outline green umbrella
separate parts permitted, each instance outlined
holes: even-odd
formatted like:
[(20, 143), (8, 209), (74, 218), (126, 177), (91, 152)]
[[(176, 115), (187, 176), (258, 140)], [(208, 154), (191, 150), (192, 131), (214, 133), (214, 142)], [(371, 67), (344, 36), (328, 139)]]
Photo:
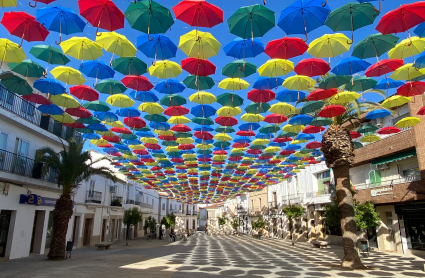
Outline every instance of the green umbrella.
[(218, 141), (217, 141), (212, 144), (216, 147), (223, 148), (229, 147), (231, 144), (230, 142)]
[(364, 134), (368, 133), (372, 133), (379, 129), (380, 128), (374, 125), (364, 125), (359, 128), (358, 128), (357, 132), (360, 133)]
[(300, 154), (301, 153), (305, 154), (310, 153), (316, 150), (314, 149), (303, 148), (300, 150)]
[(215, 129), (215, 131), (218, 133), (225, 133), (227, 134), (236, 132), (234, 131), (236, 130), (232, 127), (228, 126), (220, 126)]
[(292, 137), (298, 135), (298, 133), (290, 132), (283, 131), (279, 133), (277, 137), (280, 138), (287, 138)]
[(195, 89), (196, 90), (207, 90), (212, 88), (215, 84), (215, 83), (211, 77), (209, 76), (188, 75), (183, 81), (187, 88)]
[(304, 103), (304, 104), (301, 109), (301, 113), (304, 114), (310, 113), (314, 113), (319, 110), (324, 106), (324, 102), (320, 101), (311, 101)]
[(425, 75), (422, 75), (415, 78), (409, 80), (411, 81), (420, 81), (425, 79)]
[(127, 90), (127, 88), (119, 81), (111, 79), (105, 79), (96, 84), (95, 89), (99, 92), (101, 93), (110, 95), (121, 94)]
[(91, 116), (87, 118), (79, 118), (77, 121), (84, 124), (96, 124), (102, 122), (93, 116)]
[(240, 78), (247, 77), (255, 73), (256, 73), (257, 68), (254, 64), (247, 62), (243, 60), (236, 60), (229, 63), (225, 66), (222, 69), (222, 75), (232, 78)]
[(228, 156), (231, 157), (237, 157), (244, 156), (245, 153), (243, 152), (236, 152), (232, 153)]
[(132, 28), (148, 34), (148, 39), (150, 34), (154, 34), (165, 33), (174, 23), (172, 15), (169, 9), (151, 0), (146, 1), (140, 1), (134, 2), (132, 1), (125, 12), (125, 16), (128, 22)]
[(224, 106), (237, 107), (243, 105), (243, 98), (238, 95), (234, 93), (225, 93), (217, 96), (217, 102)]
[(138, 128), (133, 129), (136, 131), (150, 131), (151, 129), (147, 126), (145, 126), (145, 127), (137, 129)]
[(29, 59), (25, 59), (20, 63), (8, 63), (10, 70), (19, 74), (26, 77), (35, 77), (39, 78), (44, 75), (45, 71), (45, 70), (40, 64), (36, 63)]
[(311, 120), (310, 125), (317, 126), (327, 126), (333, 123), (334, 122), (330, 119), (328, 118), (319, 117), (315, 118), (312, 122)]
[(160, 123), (163, 122), (167, 122), (168, 118), (161, 114), (148, 114), (144, 116), (144, 120), (145, 119), (149, 121)]
[(164, 96), (160, 101), (161, 104), (167, 106), (180, 106), (186, 104), (186, 98), (176, 94), (172, 94), (170, 95)]
[(244, 39), (257, 37), (261, 37), (265, 34), (272, 28), (275, 26), (275, 12), (261, 5), (257, 4), (255, 5), (247, 6), (239, 8), (231, 17), (227, 20), (230, 33), (234, 34)]
[(17, 76), (13, 75), (14, 76), (9, 76), (2, 78), (1, 77), (1, 82), (4, 87), (8, 90), (19, 95), (29, 95), (31, 94), (33, 90), (31, 86), (23, 79)]
[(270, 108), (271, 106), (267, 103), (253, 103), (255, 102), (251, 103), (244, 109), (247, 113), (254, 114), (258, 114), (267, 112)]
[(397, 43), (399, 39), (397, 36), (391, 34), (383, 35), (379, 33), (377, 34), (370, 35), (356, 44), (351, 55), (358, 58), (363, 59), (375, 57), (378, 57), (387, 52), (394, 47)]
[(69, 58), (63, 54), (62, 50), (49, 45), (36, 45), (31, 48), (29, 52), (36, 58), (44, 61), (48, 63), (47, 64), (46, 71), (47, 71), (49, 64), (58, 65), (65, 65), (70, 62)]
[(253, 149), (264, 149), (268, 146), (264, 145), (252, 145), (248, 148)]
[(151, 154), (153, 157), (160, 158), (166, 158), (168, 157), (164, 154), (160, 153), (155, 153)]
[(349, 75), (340, 75), (330, 74), (330, 75), (324, 78), (319, 84), (319, 88), (320, 88), (325, 90), (333, 88), (338, 88), (338, 87), (348, 83), (350, 82), (352, 77)]
[(261, 133), (265, 133), (267, 134), (272, 133), (276, 133), (281, 129), (279, 125), (273, 124), (268, 124), (260, 128), (259, 132)]
[(177, 138), (189, 138), (193, 136), (192, 133), (188, 132), (178, 132), (174, 133), (174, 136)]
[(212, 154), (212, 151), (210, 150), (203, 150), (199, 149), (195, 152), (197, 153), (207, 155), (208, 154)]
[(136, 57), (123, 57), (115, 59), (111, 62), (113, 69), (120, 73), (124, 75), (136, 75), (138, 76), (143, 74), (147, 72), (147, 65), (143, 61)]
[(345, 85), (345, 90), (350, 91), (358, 92), (361, 91), (366, 91), (366, 90), (374, 88), (377, 84), (378, 83), (375, 79), (362, 76), (358, 77), (356, 77), (349, 83)]
[(192, 122), (202, 125), (213, 125), (214, 123), (214, 121), (210, 118), (194, 117), (192, 120)]
[(95, 101), (87, 102), (83, 104), (83, 107), (89, 110), (95, 111), (98, 112), (106, 112), (110, 110), (110, 107), (106, 103), (102, 101), (97, 100)]
[(94, 132), (93, 130), (86, 128), (75, 128), (76, 131), (80, 133), (90, 134)]
[(178, 146), (179, 144), (177, 142), (173, 141), (163, 141), (162, 144), (164, 146)]
[(360, 142), (353, 142), (354, 144), (354, 149), (357, 149), (363, 147), (363, 144)]
[(380, 12), (376, 10), (372, 4), (366, 3), (350, 2), (332, 11), (324, 23), (334, 31), (351, 31), (352, 35), (350, 45), (354, 40), (354, 31), (362, 27), (372, 24)]

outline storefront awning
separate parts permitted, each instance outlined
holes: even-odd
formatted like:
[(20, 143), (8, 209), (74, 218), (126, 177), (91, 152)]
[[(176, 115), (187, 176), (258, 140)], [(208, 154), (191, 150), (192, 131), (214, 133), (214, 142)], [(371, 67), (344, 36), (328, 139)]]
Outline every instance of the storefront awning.
[(408, 151), (392, 155), (376, 159), (372, 161), (372, 166), (374, 166), (388, 163), (397, 161), (411, 157), (417, 154), (415, 149)]

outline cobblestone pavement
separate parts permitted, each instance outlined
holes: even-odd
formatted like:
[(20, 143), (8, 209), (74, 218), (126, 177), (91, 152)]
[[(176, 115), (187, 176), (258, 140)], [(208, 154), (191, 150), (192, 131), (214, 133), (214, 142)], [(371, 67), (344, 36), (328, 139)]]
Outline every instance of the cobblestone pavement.
[(392, 277), (396, 278), (407, 277), (425, 277), (425, 273), (421, 271), (423, 260), (417, 257), (379, 252), (372, 252), (368, 258), (363, 258), (363, 262), (370, 268), (364, 271), (352, 271), (340, 267), (340, 259), (342, 255), (342, 248), (333, 246), (327, 249), (316, 249), (305, 243), (297, 243), (293, 247), (290, 242), (279, 239), (264, 238), (260, 240), (247, 236), (208, 236), (199, 233), (188, 241), (182, 241), (170, 243), (166, 241), (139, 239), (129, 241), (130, 246), (126, 247), (124, 242), (115, 244), (107, 251), (96, 251), (94, 247), (80, 248), (73, 251), (72, 258), (62, 261), (48, 261), (44, 255), (36, 255), (25, 258), (0, 262), (0, 277), (26, 278), (75, 277), (112, 277), (117, 278), (146, 277), (194, 277), (198, 278), (205, 277)]

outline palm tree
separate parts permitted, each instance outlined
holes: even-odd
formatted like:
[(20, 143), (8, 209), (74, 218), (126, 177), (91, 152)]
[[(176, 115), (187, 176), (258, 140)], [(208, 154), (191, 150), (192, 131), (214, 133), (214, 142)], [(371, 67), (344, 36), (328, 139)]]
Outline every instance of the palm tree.
[(59, 198), (56, 202), (53, 212), (53, 234), (50, 249), (48, 255), (49, 259), (63, 259), (65, 256), (65, 249), (66, 235), (68, 227), (68, 223), (73, 213), (73, 202), (71, 198), (71, 194), (74, 189), (78, 188), (79, 184), (84, 180), (88, 180), (92, 175), (100, 175), (112, 180), (115, 182), (117, 179), (108, 167), (94, 167), (94, 164), (103, 161), (111, 161), (106, 156), (95, 160), (94, 161), (89, 151), (83, 151), (84, 142), (78, 144), (72, 137), (67, 148), (63, 144), (63, 150), (57, 153), (51, 148), (47, 147), (40, 150), (40, 156), (36, 159), (36, 163), (43, 163), (42, 171), (45, 175), (49, 170), (58, 173), (58, 187), (62, 187), (62, 192)]

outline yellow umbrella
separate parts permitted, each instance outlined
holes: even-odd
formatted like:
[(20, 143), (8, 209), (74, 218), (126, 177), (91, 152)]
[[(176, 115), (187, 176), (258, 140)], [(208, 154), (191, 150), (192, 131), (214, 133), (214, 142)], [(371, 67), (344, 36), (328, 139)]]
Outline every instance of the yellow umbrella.
[(239, 115), (241, 113), (241, 109), (238, 107), (223, 106), (217, 110), (217, 115), (225, 117), (234, 116)]
[(223, 89), (228, 90), (236, 91), (246, 89), (249, 87), (249, 83), (242, 79), (238, 78), (225, 78), (227, 79), (223, 79), (219, 84), (218, 87)]
[(403, 40), (388, 52), (388, 55), (390, 59), (403, 59), (411, 56), (414, 61), (414, 55), (416, 55), (422, 53), (425, 48), (425, 39), (414, 36)]
[(283, 102), (279, 102), (272, 105), (269, 109), (269, 111), (275, 114), (283, 115), (287, 115), (291, 113), (295, 112), (295, 107), (287, 103)]
[[(22, 48), (17, 44), (7, 39), (1, 37), (0, 42), (0, 62), (1, 60), (0, 66), (1, 68), (2, 63), (5, 62), (7, 63), (12, 62), (19, 63), (23, 61), (26, 57), (26, 55)], [(5, 3), (5, 1), (3, 1), (3, 6)]]
[(308, 140), (304, 140), (306, 139), (302, 140), (293, 140), (289, 143), (293, 145), (300, 144), (310, 141)]
[(133, 106), (135, 102), (126, 95), (122, 94), (117, 94), (109, 96), (106, 100), (106, 102), (112, 106), (123, 108), (129, 107)]
[(211, 144), (197, 144), (196, 147), (197, 148), (205, 150), (205, 149), (209, 149), (215, 147)]
[(113, 136), (115, 135), (112, 131), (108, 130), (106, 131), (95, 131), (95, 133), (103, 136)]
[(192, 102), (200, 104), (211, 104), (217, 101), (216, 97), (212, 94), (207, 92), (201, 91), (199, 91), (189, 96), (189, 100)]
[(94, 60), (98, 58), (103, 55), (102, 51), (102, 47), (97, 43), (85, 37), (73, 37), (69, 39), (60, 43), (60, 45), (64, 53), (70, 56), (79, 60)]
[(59, 95), (55, 95), (51, 96), (50, 100), (55, 104), (62, 107), (69, 108), (78, 108), (80, 105), (77, 100), (74, 99), (71, 95), (65, 94), (61, 94)]
[(112, 127), (123, 128), (124, 126), (121, 121), (117, 120), (118, 121), (109, 122), (103, 121), (103, 123)]
[(331, 97), (333, 98), (330, 99), (330, 103), (335, 104), (344, 104), (351, 101), (358, 99), (360, 96), (361, 95), (355, 92), (345, 91), (342, 92), (338, 93)]
[(317, 58), (324, 58), (329, 57), (329, 64), (331, 57), (335, 57), (346, 52), (350, 49), (351, 44), (349, 38), (343, 34), (339, 33), (333, 34), (326, 34), (312, 41), (309, 45), (307, 52), (311, 55)]
[(218, 134), (214, 135), (214, 139), (221, 141), (226, 141), (224, 142), (231, 141), (234, 139), (229, 135), (224, 133), (216, 133)]
[(213, 158), (214, 161), (225, 160), (227, 159), (227, 156), (225, 155), (214, 155)]
[(370, 143), (378, 141), (381, 139), (379, 136), (373, 134), (371, 135), (367, 135), (360, 139), (361, 142), (365, 142)]
[[(200, 171), (199, 174), (201, 176), (209, 176), (210, 174), (210, 172), (208, 171)], [(196, 180), (197, 182), (197, 179)]]
[(291, 61), (283, 59), (271, 59), (266, 62), (258, 68), (258, 72), (260, 76), (273, 77), (282, 76), (287, 74), (293, 70), (294, 70), (294, 65)]
[(82, 76), (81, 72), (71, 67), (65, 66), (59, 66), (50, 71), (54, 78), (63, 82), (69, 85), (82, 85), (87, 80)]
[(139, 144), (140, 145), (130, 145), (129, 147), (134, 150), (141, 150), (146, 149), (143, 145)]
[(268, 147), (263, 151), (266, 153), (273, 153), (277, 152), (281, 150), (279, 147)]
[(241, 116), (241, 120), (246, 122), (255, 123), (260, 122), (264, 120), (264, 118), (263, 116), (259, 114), (255, 114), (245, 113), (245, 114)]
[(307, 76), (300, 75), (297, 75), (286, 78), (282, 85), (284, 87), (290, 90), (308, 90), (314, 87), (314, 86), (316, 82), (311, 78)]
[(310, 156), (310, 154), (308, 153), (304, 154), (298, 151), (294, 153), (295, 158), (296, 157), (301, 157), (299, 158), (306, 157)]
[(408, 128), (416, 125), (420, 123), (422, 121), (419, 118), (415, 117), (407, 117), (398, 121), (395, 125), (396, 127), (401, 128)]
[(197, 30), (193, 30), (188, 33), (180, 37), (178, 48), (182, 50), (187, 56), (200, 59), (207, 59), (213, 56), (217, 55), (221, 45), (210, 33), (198, 31)]
[(51, 115), (51, 116), (53, 119), (62, 123), (71, 124), (75, 122), (75, 120), (68, 114), (66, 113), (61, 114), (63, 115)]
[(134, 57), (136, 53), (137, 49), (125, 36), (115, 32), (100, 32), (96, 38), (96, 42), (107, 51), (113, 54), (111, 58), (111, 63), (115, 54), (121, 57)]
[(168, 136), (170, 136), (174, 135), (174, 131), (170, 130), (156, 130), (153, 132), (159, 135)]
[(297, 133), (303, 130), (304, 130), (305, 127), (302, 125), (293, 125), (295, 126), (288, 124), (286, 125), (281, 129), (284, 131), (289, 133), (289, 132), (293, 133)]
[(97, 146), (101, 146), (108, 145), (109, 143), (108, 141), (104, 139), (100, 139), (96, 140), (97, 139), (94, 139), (90, 140), (90, 143)]
[(395, 80), (410, 80), (425, 74), (425, 69), (417, 69), (412, 63), (408, 63), (396, 69), (389, 77)]
[(164, 79), (176, 77), (183, 72), (180, 66), (180, 65), (175, 62), (166, 60), (160, 60), (162, 61), (158, 61), (153, 65), (151, 65), (148, 69), (149, 74), (152, 76)]
[(411, 100), (411, 97), (406, 97), (399, 95), (395, 95), (388, 98), (382, 103), (382, 107), (385, 108), (393, 108), (401, 106), (407, 103)]
[(165, 148), (165, 151), (168, 152), (180, 152), (180, 148), (179, 150), (177, 146), (169, 146)]
[(138, 157), (134, 155), (130, 155), (124, 154), (123, 157), (130, 160), (134, 160), (138, 159)]
[(232, 153), (239, 152), (243, 152), (247, 150), (247, 148), (235, 148), (231, 150)]
[[(194, 143), (194, 139), (193, 139), (189, 137), (187, 138), (178, 138), (176, 141), (177, 143), (182, 144), (190, 144)], [(177, 151), (179, 152), (180, 151), (177, 147)]]
[(137, 108), (140, 110), (149, 114), (159, 114), (163, 112), (164, 110), (164, 108), (160, 105), (157, 103), (143, 103)]
[(184, 116), (172, 116), (167, 122), (171, 124), (183, 124), (190, 123), (191, 121), (191, 120)]
[(254, 145), (265, 145), (271, 142), (269, 141), (271, 140), (265, 139), (256, 139), (251, 143)]
[(7, 7), (17, 7), (17, 0), (0, 0), (0, 7), (4, 8)]
[(158, 139), (157, 139), (153, 137), (142, 137), (140, 140), (144, 143), (153, 144), (157, 144), (159, 142)]

